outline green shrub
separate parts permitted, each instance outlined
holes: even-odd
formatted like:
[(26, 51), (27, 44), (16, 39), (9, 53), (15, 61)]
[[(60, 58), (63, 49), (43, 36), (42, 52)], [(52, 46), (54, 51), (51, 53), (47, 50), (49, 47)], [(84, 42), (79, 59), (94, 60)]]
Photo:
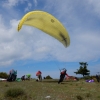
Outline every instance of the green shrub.
[(9, 75), (8, 74), (4, 72), (0, 72), (0, 78), (4, 78), (7, 79)]
[(14, 97), (12, 98), (17, 97), (20, 95), (23, 95), (24, 93), (23, 89), (19, 88), (12, 88), (8, 89), (5, 93), (5, 97)]
[(97, 79), (95, 78), (92, 79), (96, 82), (97, 82)]
[(44, 78), (46, 79), (52, 79), (49, 75)]
[(92, 94), (88, 93), (87, 92), (86, 97), (90, 97), (91, 95)]
[(92, 79), (92, 77), (90, 76), (84, 76), (83, 79), (87, 80), (88, 79)]
[(83, 100), (83, 98), (79, 95), (75, 96), (77, 97), (77, 100)]
[(100, 96), (97, 96), (97, 98), (100, 98)]
[(96, 78), (95, 74), (94, 76), (85, 76), (79, 79), (85, 79), (86, 80), (91, 79), (95, 79)]
[(7, 83), (6, 85), (5, 83), (5, 87), (8, 87)]

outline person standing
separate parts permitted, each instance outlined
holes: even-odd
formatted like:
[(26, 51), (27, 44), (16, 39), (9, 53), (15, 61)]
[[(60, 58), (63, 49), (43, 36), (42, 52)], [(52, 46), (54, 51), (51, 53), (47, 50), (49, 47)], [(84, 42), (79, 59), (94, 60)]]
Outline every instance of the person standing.
[(97, 83), (98, 81), (99, 83), (100, 79), (99, 76), (96, 74)]
[(39, 71), (36, 73), (37, 79), (38, 77), (37, 81), (42, 81), (42, 73), (43, 72)]
[(22, 79), (20, 80), (25, 81), (25, 75), (20, 78)]

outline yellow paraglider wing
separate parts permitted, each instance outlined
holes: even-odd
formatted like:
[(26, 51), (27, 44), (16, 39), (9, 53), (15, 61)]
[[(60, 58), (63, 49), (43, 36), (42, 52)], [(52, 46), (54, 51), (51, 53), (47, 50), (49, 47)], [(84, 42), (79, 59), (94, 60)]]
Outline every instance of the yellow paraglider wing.
[(25, 15), (23, 17), (20, 21), (18, 27), (18, 32), (22, 27), (22, 25), (27, 25), (35, 27), (50, 35), (58, 40), (66, 47), (70, 45), (70, 39), (67, 31), (64, 27), (55, 17), (48, 13), (43, 11), (32, 11), (30, 12), (29, 12)]

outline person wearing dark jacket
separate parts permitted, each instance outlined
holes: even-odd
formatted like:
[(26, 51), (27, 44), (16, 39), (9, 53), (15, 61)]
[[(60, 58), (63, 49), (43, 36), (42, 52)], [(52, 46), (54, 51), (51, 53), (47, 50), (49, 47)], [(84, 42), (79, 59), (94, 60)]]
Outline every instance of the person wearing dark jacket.
[(17, 75), (17, 69), (16, 72), (13, 68), (11, 71), (10, 69), (9, 76), (7, 79), (7, 81), (12, 82), (12, 81), (16, 81)]
[(25, 75), (20, 78), (22, 79), (20, 80), (25, 81)]
[(70, 76), (65, 72), (67, 71), (64, 67), (64, 70), (63, 68), (60, 74), (60, 78), (58, 82), (59, 85), (61, 82), (63, 82), (63, 81), (65, 77), (65, 74), (68, 78)]

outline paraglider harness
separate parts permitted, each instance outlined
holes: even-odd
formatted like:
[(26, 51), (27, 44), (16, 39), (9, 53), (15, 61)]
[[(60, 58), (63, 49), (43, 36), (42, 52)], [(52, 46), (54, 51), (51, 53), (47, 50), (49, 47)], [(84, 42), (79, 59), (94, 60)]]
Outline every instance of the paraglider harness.
[(64, 68), (60, 75), (61, 78), (62, 76), (63, 80), (66, 74), (66, 71), (68, 71)]
[(61, 69), (63, 70), (62, 73), (60, 69), (60, 78), (58, 82), (58, 84), (64, 80), (66, 73), (67, 70), (65, 68)]

